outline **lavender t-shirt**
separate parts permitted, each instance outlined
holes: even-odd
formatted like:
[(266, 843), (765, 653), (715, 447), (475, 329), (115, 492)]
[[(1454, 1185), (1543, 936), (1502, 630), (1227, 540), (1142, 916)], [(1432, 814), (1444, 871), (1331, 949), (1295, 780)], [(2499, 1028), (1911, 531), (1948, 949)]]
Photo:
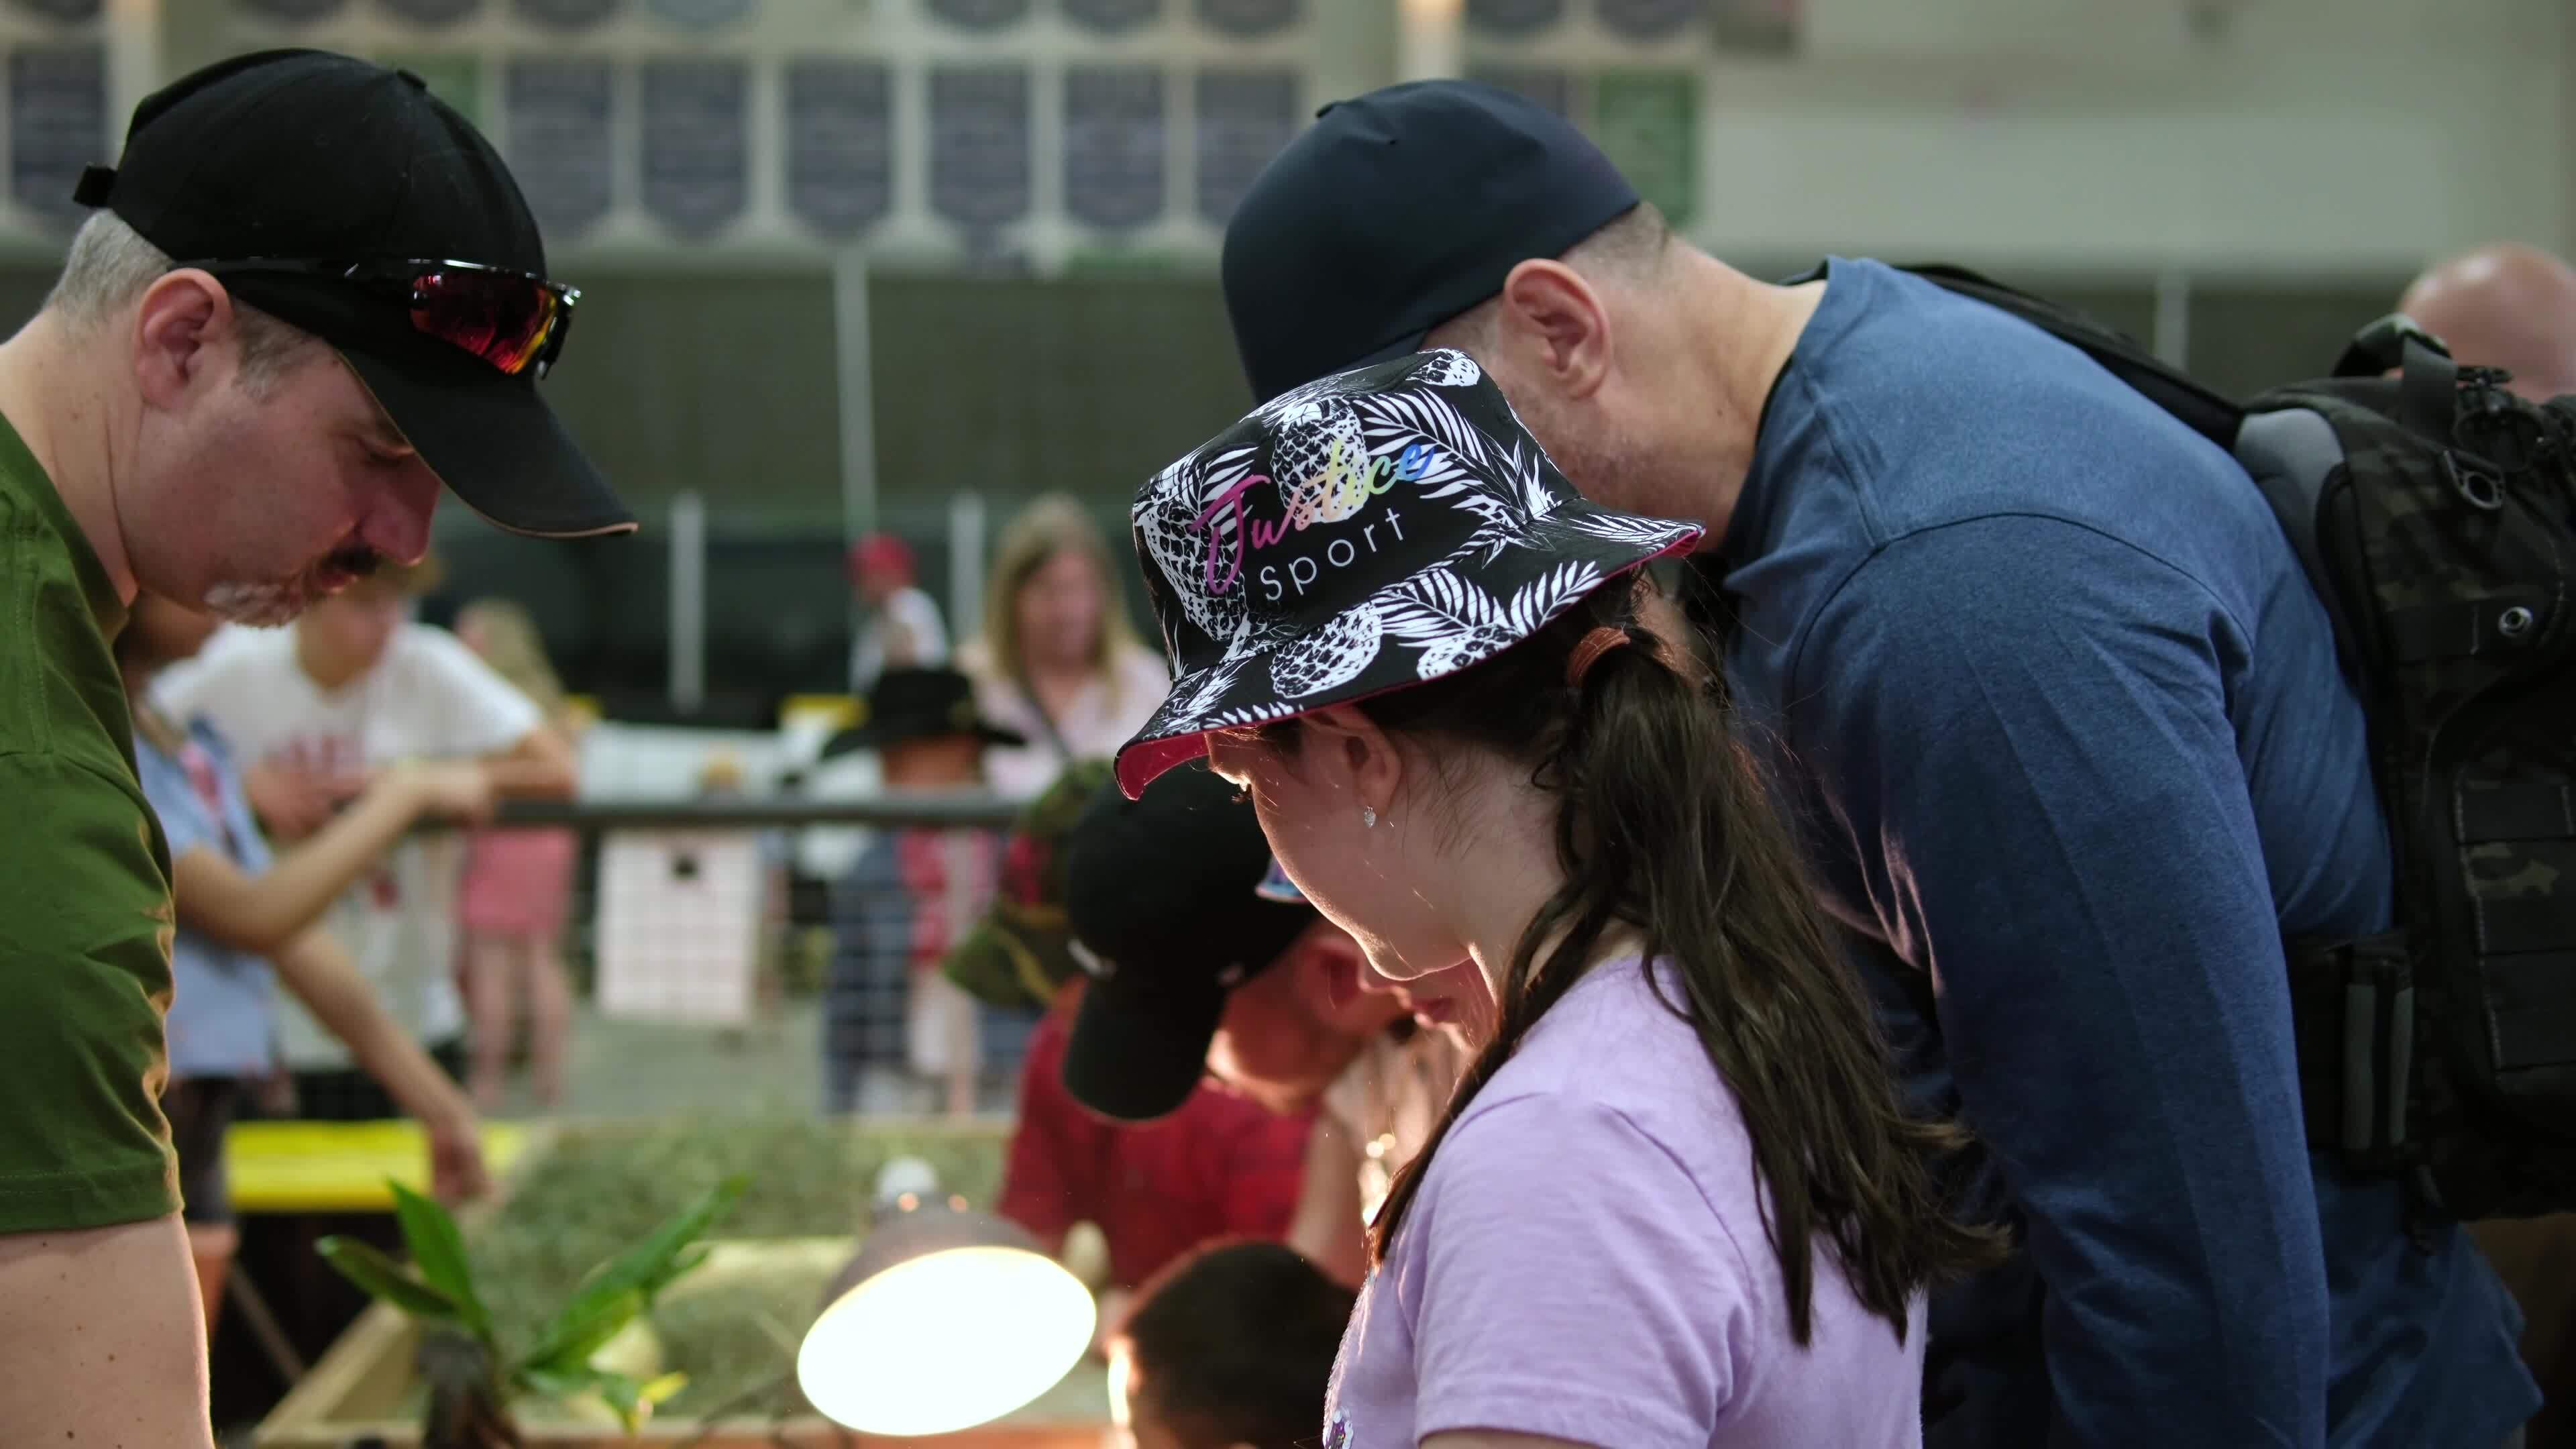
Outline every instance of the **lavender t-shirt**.
[(1443, 1431), (1488, 1430), (1627, 1449), (1693, 1446), (1908, 1449), (1918, 1445), (1924, 1314), (1918, 1295), (1904, 1339), (1855, 1300), (1826, 1245), (1817, 1249), (1811, 1345), (1792, 1342), (1780, 1272), (1763, 1227), (1747, 1138), (1734, 1097), (1719, 1081), (1694, 1030), (1660, 1003), (1634, 959), (1599, 965), (1541, 1019), (1456, 1124), (1439, 1150), (1386, 1261), (1372, 1277), (1344, 1338), (1329, 1395), (1324, 1449), (1409, 1449)]

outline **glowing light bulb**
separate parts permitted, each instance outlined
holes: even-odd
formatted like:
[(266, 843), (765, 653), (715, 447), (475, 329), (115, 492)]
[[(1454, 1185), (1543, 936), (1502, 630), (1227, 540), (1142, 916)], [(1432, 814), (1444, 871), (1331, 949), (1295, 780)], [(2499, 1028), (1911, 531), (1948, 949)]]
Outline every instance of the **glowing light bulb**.
[(1087, 1350), (1096, 1327), (1096, 1307), (1088, 1290), (1062, 1266), (1043, 1256), (1017, 1247), (950, 1248), (897, 1264), (857, 1284), (823, 1312), (804, 1339), (797, 1366), (799, 1384), (814, 1409), (848, 1429), (880, 1436), (928, 1436), (975, 1427), (1025, 1406), (1059, 1382)]

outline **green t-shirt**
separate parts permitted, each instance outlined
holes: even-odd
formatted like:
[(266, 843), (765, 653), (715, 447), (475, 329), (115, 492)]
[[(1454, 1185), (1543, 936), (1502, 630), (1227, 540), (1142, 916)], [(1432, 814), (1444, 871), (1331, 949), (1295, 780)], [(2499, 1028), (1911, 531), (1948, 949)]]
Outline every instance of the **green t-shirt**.
[(0, 971), (7, 974), (0, 1009), (0, 1233), (84, 1229), (167, 1216), (180, 1204), (160, 1098), (167, 1072), (163, 1022), (172, 987), (170, 956), (174, 925), (167, 844), (136, 780), (129, 706), (108, 641), (126, 614), (97, 558), (41, 467), (12, 428), (0, 419), (0, 718)]

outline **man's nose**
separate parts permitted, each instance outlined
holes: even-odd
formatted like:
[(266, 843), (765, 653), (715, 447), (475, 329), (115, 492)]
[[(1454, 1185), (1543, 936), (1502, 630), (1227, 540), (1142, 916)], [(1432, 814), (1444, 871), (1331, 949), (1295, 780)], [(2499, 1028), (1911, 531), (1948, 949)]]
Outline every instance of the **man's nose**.
[(443, 486), (435, 473), (415, 456), (374, 501), (361, 526), (361, 540), (380, 555), (407, 565), (417, 563), (428, 551), (431, 534), (431, 519)]

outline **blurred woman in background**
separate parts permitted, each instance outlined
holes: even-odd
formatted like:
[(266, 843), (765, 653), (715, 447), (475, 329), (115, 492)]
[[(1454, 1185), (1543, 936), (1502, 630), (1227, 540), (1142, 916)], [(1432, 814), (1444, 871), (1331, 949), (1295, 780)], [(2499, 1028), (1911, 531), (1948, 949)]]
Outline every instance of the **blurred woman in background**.
[(989, 750), (985, 761), (992, 789), (1011, 798), (1034, 798), (1074, 760), (1108, 756), (1149, 718), (1169, 687), (1162, 659), (1136, 641), (1116, 579), (1118, 575), (1100, 531), (1076, 501), (1063, 495), (1045, 495), (1029, 503), (1004, 530), (989, 580), (981, 635), (959, 651), (959, 666), (974, 680), (983, 717), (1027, 737), (1025, 747)]
[[(560, 950), (579, 847), (578, 833), (565, 827), (480, 830), (470, 839), (459, 895), (467, 1007), (473, 1046), (470, 1086), (476, 1102), (486, 1112), (498, 1111), (504, 1100), (519, 1004), (525, 1000), (531, 1085), (537, 1101), (550, 1110), (562, 1100), (564, 1061), (573, 1015), (573, 992)], [(548, 724), (570, 741), (578, 729), (532, 616), (516, 601), (488, 597), (465, 606), (456, 620), (457, 637), (540, 710)]]

